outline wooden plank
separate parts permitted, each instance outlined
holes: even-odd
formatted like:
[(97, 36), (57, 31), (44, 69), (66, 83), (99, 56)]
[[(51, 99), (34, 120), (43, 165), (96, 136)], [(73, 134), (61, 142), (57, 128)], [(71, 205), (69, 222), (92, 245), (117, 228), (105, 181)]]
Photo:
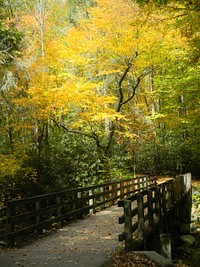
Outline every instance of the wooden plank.
[(132, 225), (131, 208), (131, 201), (129, 200), (124, 200), (124, 211), (125, 217), (124, 228), (125, 238), (126, 236), (125, 241), (125, 246), (126, 250), (131, 250), (132, 244)]
[(152, 190), (148, 190), (147, 200), (148, 202), (148, 219), (149, 227), (152, 227), (153, 223), (153, 203)]
[(144, 208), (143, 204), (144, 204), (143, 200), (143, 196), (142, 194), (138, 194), (137, 197), (138, 214), (138, 233), (140, 237), (143, 237), (144, 235)]
[(66, 205), (67, 204), (63, 203), (59, 205), (57, 204), (49, 206), (50, 207), (41, 208), (37, 207), (39, 208), (36, 210), (31, 211), (22, 213), (17, 215), (14, 215), (10, 216), (10, 222), (17, 224), (18, 223), (25, 221), (31, 217), (36, 217), (38, 215), (45, 215), (45, 214), (54, 210), (57, 210), (59, 208), (66, 207)]

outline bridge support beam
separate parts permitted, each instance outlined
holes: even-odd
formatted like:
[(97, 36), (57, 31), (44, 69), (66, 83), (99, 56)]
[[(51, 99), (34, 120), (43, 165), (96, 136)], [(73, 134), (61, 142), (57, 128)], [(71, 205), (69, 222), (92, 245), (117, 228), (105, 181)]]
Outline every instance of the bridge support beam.
[(162, 256), (170, 260), (171, 262), (171, 238), (170, 234), (160, 234), (160, 251), (159, 251)]
[(191, 214), (192, 204), (192, 198), (191, 179), (191, 174), (189, 173), (182, 175), (179, 178), (179, 183), (178, 187), (177, 187), (180, 192), (180, 197), (175, 201), (177, 201), (176, 210), (176, 217), (175, 226), (174, 230), (181, 234), (186, 234), (190, 233)]

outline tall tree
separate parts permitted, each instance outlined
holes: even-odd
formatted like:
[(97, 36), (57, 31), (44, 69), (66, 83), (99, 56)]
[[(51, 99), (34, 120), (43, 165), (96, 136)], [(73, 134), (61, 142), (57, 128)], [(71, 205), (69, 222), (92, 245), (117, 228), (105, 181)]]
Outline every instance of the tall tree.
[[(93, 7), (88, 10), (88, 18), (81, 20), (79, 25), (70, 29), (67, 36), (66, 41), (68, 45), (67, 50), (71, 74), (77, 77), (84, 77), (84, 81), (92, 81), (95, 89), (91, 88), (91, 92), (95, 91), (97, 96), (108, 95), (115, 95), (116, 99), (115, 104), (111, 106), (117, 116), (124, 116), (126, 112), (125, 106), (130, 103), (133, 103), (136, 92), (140, 87), (146, 76), (151, 74), (153, 69), (159, 69), (184, 52), (186, 40), (181, 37), (181, 33), (173, 27), (174, 21), (165, 21), (166, 15), (162, 10), (156, 10), (150, 16), (145, 7), (141, 8), (129, 1), (108, 2), (98, 0), (97, 6)], [(128, 123), (121, 120), (110, 119), (110, 124), (104, 115), (100, 118), (101, 110), (98, 110), (98, 114), (95, 118), (102, 119), (106, 121), (106, 132), (101, 134), (106, 134), (107, 138), (101, 143), (101, 147), (108, 151), (110, 147), (117, 124), (122, 124), (126, 127)], [(93, 120), (94, 113), (90, 111), (90, 106), (85, 105), (86, 112), (78, 114), (82, 122), (81, 115), (88, 116), (84, 118), (86, 130), (88, 121), (96, 137), (99, 145), (101, 141), (98, 134), (99, 128), (96, 128)]]

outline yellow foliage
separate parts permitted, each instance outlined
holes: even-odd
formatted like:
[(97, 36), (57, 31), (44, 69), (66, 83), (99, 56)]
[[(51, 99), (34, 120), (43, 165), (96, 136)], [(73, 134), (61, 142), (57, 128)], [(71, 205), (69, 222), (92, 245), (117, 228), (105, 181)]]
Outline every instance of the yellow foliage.
[(23, 163), (18, 159), (17, 159), (12, 155), (1, 155), (0, 153), (0, 171), (1, 175), (0, 177), (5, 176), (9, 177), (10, 176), (14, 176), (19, 170), (20, 172), (21, 167), (21, 163)]
[[(131, 63), (132, 67), (128, 74), (127, 78), (123, 83), (123, 93), (126, 99), (130, 96), (132, 83), (139, 77), (148, 73), (150, 67), (162, 68), (178, 57), (183, 57), (187, 49), (186, 39), (181, 36), (181, 32), (174, 28), (174, 19), (166, 20), (170, 15), (161, 9), (155, 9), (149, 13), (146, 6), (140, 7), (131, 0), (97, 0), (95, 5), (87, 10), (88, 17), (80, 19), (76, 25), (69, 28), (63, 33), (55, 31), (56, 23), (61, 25), (66, 26), (62, 19), (56, 17), (59, 5), (55, 4), (45, 17), (44, 32), (44, 40), (40, 40), (40, 33), (37, 29), (33, 30), (33, 46), (26, 51), (33, 60), (29, 64), (28, 72), (30, 77), (30, 83), (27, 92), (29, 97), (24, 105), (31, 109), (31, 115), (33, 119), (46, 120), (52, 117), (63, 121), (63, 115), (73, 129), (87, 128), (88, 124), (101, 125), (107, 120), (114, 122), (118, 120), (130, 120), (129, 113), (135, 112), (130, 104), (122, 115), (116, 111), (119, 94), (118, 87), (120, 78), (129, 64)], [(31, 16), (26, 14), (23, 18), (23, 22), (30, 32), (37, 15)], [(138, 101), (137, 105), (144, 112), (145, 101)], [(147, 93), (142, 91), (138, 99), (143, 99), (142, 93), (149, 97)], [(43, 44), (43, 51), (40, 50)]]

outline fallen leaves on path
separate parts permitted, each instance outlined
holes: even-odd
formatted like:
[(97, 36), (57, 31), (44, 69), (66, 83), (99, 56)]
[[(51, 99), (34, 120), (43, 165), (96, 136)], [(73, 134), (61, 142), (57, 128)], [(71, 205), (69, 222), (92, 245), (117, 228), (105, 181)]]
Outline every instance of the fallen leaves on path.
[(140, 253), (136, 252), (122, 252), (114, 254), (112, 267), (157, 267), (156, 263), (152, 261), (144, 255)]

